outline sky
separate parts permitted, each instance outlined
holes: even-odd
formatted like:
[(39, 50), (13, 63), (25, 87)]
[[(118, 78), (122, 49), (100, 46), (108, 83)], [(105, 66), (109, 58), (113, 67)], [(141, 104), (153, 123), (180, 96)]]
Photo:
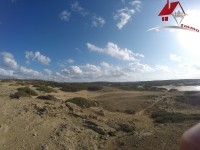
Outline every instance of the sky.
[[(169, 21), (163, 22), (161, 16), (157, 16), (166, 4), (166, 0), (74, 0), (0, 0), (0, 78), (36, 79), (57, 81), (60, 82), (82, 82), (105, 81), (115, 82), (134, 81), (164, 80), (171, 79), (189, 79), (200, 78), (200, 33), (185, 30), (175, 29), (160, 29), (148, 31), (149, 29), (160, 26), (172, 26), (177, 25), (173, 17), (169, 15)], [(195, 28), (200, 30), (200, 0), (179, 0), (182, 6), (187, 15), (183, 18), (182, 24)]]

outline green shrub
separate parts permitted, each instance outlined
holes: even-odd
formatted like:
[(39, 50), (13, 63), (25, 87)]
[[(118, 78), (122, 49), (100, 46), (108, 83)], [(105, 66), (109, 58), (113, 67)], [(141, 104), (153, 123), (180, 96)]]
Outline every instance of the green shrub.
[(129, 114), (133, 114), (137, 113), (133, 110), (128, 109), (123, 111), (125, 112), (123, 113)]
[(200, 120), (200, 115), (198, 114), (187, 114), (177, 113), (167, 112), (162, 110), (158, 110), (158, 111), (153, 112), (151, 116), (151, 118), (153, 118), (155, 123), (162, 123), (160, 124), (167, 123), (176, 123), (192, 120)]
[(63, 85), (60, 89), (63, 91), (70, 92), (77, 92), (83, 90), (87, 89), (86, 88), (84, 85), (80, 84), (67, 84)]
[(28, 87), (22, 87), (17, 89), (20, 96), (22, 97), (33, 96), (37, 96), (38, 94), (33, 90)]
[(20, 88), (16, 89), (19, 90), (13, 94), (10, 94), (10, 98), (13, 99), (19, 99), (20, 97), (24, 97), (37, 96), (37, 93), (33, 90), (28, 87), (22, 87), (24, 88)]
[(2, 79), (1, 82), (12, 82), (14, 80), (10, 79)]
[(124, 123), (119, 123), (120, 130), (128, 133), (129, 132), (134, 132), (136, 127), (135, 128), (135, 124), (134, 123), (130, 124), (132, 123), (126, 123), (122, 122)]
[(55, 90), (49, 87), (45, 86), (38, 86), (40, 87), (36, 88), (36, 90), (41, 91), (43, 91), (47, 93), (55, 92)]
[(64, 86), (64, 88), (63, 86), (60, 90), (67, 92), (77, 92), (83, 90), (83, 89), (75, 87)]
[(191, 95), (200, 93), (200, 91), (185, 91), (184, 94), (187, 95)]
[(10, 94), (10, 98), (13, 99), (19, 99), (21, 97), (19, 93), (20, 92), (17, 92), (13, 94)]
[(182, 96), (176, 96), (175, 99), (176, 102), (181, 103), (188, 105), (195, 106), (200, 106), (200, 99), (199, 95), (186, 95)]
[(102, 87), (100, 86), (90, 86), (86, 89), (89, 91), (95, 91), (102, 90)]
[(167, 92), (177, 92), (179, 90), (175, 89), (171, 89)]
[(56, 98), (52, 95), (40, 95), (42, 96), (38, 96), (37, 99), (48, 100), (56, 100)]
[(74, 98), (66, 100), (66, 102), (70, 102), (73, 103), (82, 108), (87, 108), (91, 107), (96, 106), (96, 102), (89, 100), (81, 97), (77, 97), (75, 98)]

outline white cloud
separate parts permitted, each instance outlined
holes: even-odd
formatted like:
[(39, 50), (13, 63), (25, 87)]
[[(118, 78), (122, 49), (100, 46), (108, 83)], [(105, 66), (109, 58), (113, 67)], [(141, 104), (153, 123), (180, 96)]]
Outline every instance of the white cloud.
[(178, 56), (174, 54), (170, 54), (169, 58), (171, 61), (175, 61), (178, 62), (182, 61), (183, 58), (180, 56)]
[(195, 64), (193, 65), (195, 69), (200, 70), (200, 64)]
[(19, 72), (23, 74), (24, 75), (26, 76), (24, 77), (28, 77), (31, 78), (29, 77), (34, 78), (38, 78), (38, 79), (42, 78), (43, 75), (39, 72), (35, 70), (29, 69), (25, 67), (21, 66), (19, 69)]
[(17, 62), (13, 59), (6, 57), (3, 58), (4, 62), (4, 63), (6, 67), (16, 69), (18, 67)]
[(48, 69), (44, 69), (45, 72), (49, 75), (51, 75), (53, 72), (52, 71)]
[(135, 7), (137, 11), (140, 11), (141, 10), (141, 6), (142, 2), (139, 0), (132, 0), (132, 2), (130, 2), (131, 5)]
[(0, 68), (0, 76), (9, 76), (9, 77), (14, 75), (14, 71), (12, 70), (6, 70), (2, 68)]
[(100, 66), (104, 68), (109, 68), (111, 66), (107, 63), (105, 62), (101, 62), (103, 63), (100, 63)]
[(119, 28), (117, 29), (122, 29), (131, 19), (132, 15), (136, 12), (135, 11), (134, 9), (125, 8), (123, 9), (118, 10), (116, 15), (114, 17), (115, 20), (118, 20), (118, 23), (115, 25)]
[(62, 74), (73, 78), (80, 77), (80, 74), (81, 76), (83, 72), (82, 71), (79, 66), (71, 66), (67, 68), (62, 70), (61, 71)]
[(92, 19), (92, 25), (95, 27), (101, 26), (100, 27), (104, 26), (105, 22), (105, 19), (101, 17), (97, 17), (95, 15)]
[(122, 49), (115, 44), (111, 42), (109, 42), (106, 46), (105, 48), (101, 48), (97, 47), (94, 45), (90, 43), (87, 43), (87, 47), (89, 50), (97, 52), (106, 54), (113, 57), (123, 60), (129, 61), (133, 61), (138, 60), (134, 57), (142, 57), (143, 59), (144, 55), (136, 53), (136, 54), (126, 48)]
[(64, 68), (70, 64), (73, 64), (75, 61), (73, 59), (69, 58), (65, 60), (60, 60), (56, 63), (60, 66), (58, 67)]
[(67, 58), (67, 63), (72, 64), (74, 63), (74, 60), (70, 58), (68, 60)]
[(75, 66), (71, 66), (65, 69), (61, 70), (61, 71), (59, 74), (57, 71), (57, 76), (58, 74), (60, 78), (65, 79), (72, 81), (133, 81), (137, 80), (136, 76), (138, 76), (142, 77), (142, 75), (147, 74), (154, 71), (155, 70), (146, 64), (144, 64), (137, 62), (133, 63), (126, 66), (118, 66), (110, 64), (106, 63), (108, 62), (103, 62), (98, 65), (87, 64), (85, 65)]
[(65, 10), (63, 11), (59, 14), (59, 18), (64, 21), (69, 21), (71, 14), (69, 11)]
[(1, 52), (0, 54), (1, 56), (9, 58), (14, 59), (14, 57), (11, 53), (5, 52)]
[(143, 64), (137, 61), (131, 63), (129, 63), (129, 67), (130, 65), (131, 69), (133, 69), (133, 71), (142, 72), (152, 72), (155, 70), (153, 68), (146, 64)]
[(105, 50), (101, 48), (97, 47), (94, 45), (90, 43), (87, 43), (87, 47), (89, 50), (103, 53)]
[(29, 60), (30, 60), (30, 59), (34, 61), (35, 60), (45, 65), (48, 65), (51, 61), (52, 60), (48, 57), (43, 55), (38, 51), (34, 52), (30, 51), (26, 51), (25, 54), (25, 58)]
[[(41, 78), (51, 80), (63, 82), (64, 81), (70, 82), (89, 81), (87, 82), (96, 81), (129, 81), (148, 80), (169, 79), (187, 78), (198, 77), (200, 74), (200, 65), (195, 64), (187, 65), (181, 64), (183, 65), (178, 65), (173, 68), (170, 67), (165, 65), (157, 65), (154, 67), (149, 66), (148, 64), (144, 64), (140, 62), (131, 62), (127, 65), (123, 66), (118, 66), (105, 62), (101, 62), (101, 63), (97, 65), (89, 64), (73, 66), (68, 67), (60, 71), (45, 76), (40, 74), (40, 72), (35, 72), (35, 74), (37, 74), (32, 77), (33, 79), (36, 75), (39, 77), (36, 78)], [(30, 74), (33, 74), (34, 72), (32, 72), (25, 76), (23, 77), (29, 77), (30, 79)], [(43, 71), (47, 72), (51, 71), (47, 69)], [(27, 69), (29, 70), (30, 73), (31, 69)], [(22, 71), (25, 72), (29, 72), (27, 71)]]
[(85, 75), (91, 78), (96, 78), (101, 75), (101, 72), (100, 67), (94, 65), (88, 64), (84, 65), (86, 66), (82, 66), (82, 68), (84, 72)]
[(89, 15), (88, 14), (88, 12), (82, 7), (80, 5), (78, 1), (74, 2), (71, 6), (72, 11), (77, 12), (83, 16)]
[(3, 58), (1, 64), (2, 62), (2, 64), (5, 68), (16, 69), (18, 68), (18, 65), (14, 58), (14, 56), (10, 53), (6, 52), (2, 52), (1, 51), (0, 56)]
[(130, 6), (128, 7), (127, 7), (117, 10), (116, 14), (114, 15), (114, 19), (118, 21), (116, 25), (119, 28), (117, 29), (121, 29), (130, 21), (131, 21), (132, 18), (135, 13), (140, 11), (142, 2), (138, 0), (134, 0), (130, 2)]
[(145, 56), (144, 55), (139, 53), (135, 53), (134, 56), (144, 58)]
[(156, 65), (155, 68), (157, 71), (168, 72), (168, 73), (172, 72), (169, 66), (163, 65)]

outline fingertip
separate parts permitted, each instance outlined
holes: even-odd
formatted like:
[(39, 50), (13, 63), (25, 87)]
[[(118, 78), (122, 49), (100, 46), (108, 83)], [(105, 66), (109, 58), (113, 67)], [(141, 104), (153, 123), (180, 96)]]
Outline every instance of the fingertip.
[(184, 133), (180, 141), (180, 146), (179, 150), (200, 150), (200, 124), (197, 124), (197, 125), (191, 128)]

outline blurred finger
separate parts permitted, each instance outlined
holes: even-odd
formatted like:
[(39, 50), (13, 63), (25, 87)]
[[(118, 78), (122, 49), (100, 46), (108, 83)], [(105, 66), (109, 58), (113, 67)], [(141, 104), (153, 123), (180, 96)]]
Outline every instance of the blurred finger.
[(179, 150), (200, 150), (200, 124), (199, 124), (195, 126), (190, 129), (184, 133), (182, 137), (180, 142), (180, 146)]

